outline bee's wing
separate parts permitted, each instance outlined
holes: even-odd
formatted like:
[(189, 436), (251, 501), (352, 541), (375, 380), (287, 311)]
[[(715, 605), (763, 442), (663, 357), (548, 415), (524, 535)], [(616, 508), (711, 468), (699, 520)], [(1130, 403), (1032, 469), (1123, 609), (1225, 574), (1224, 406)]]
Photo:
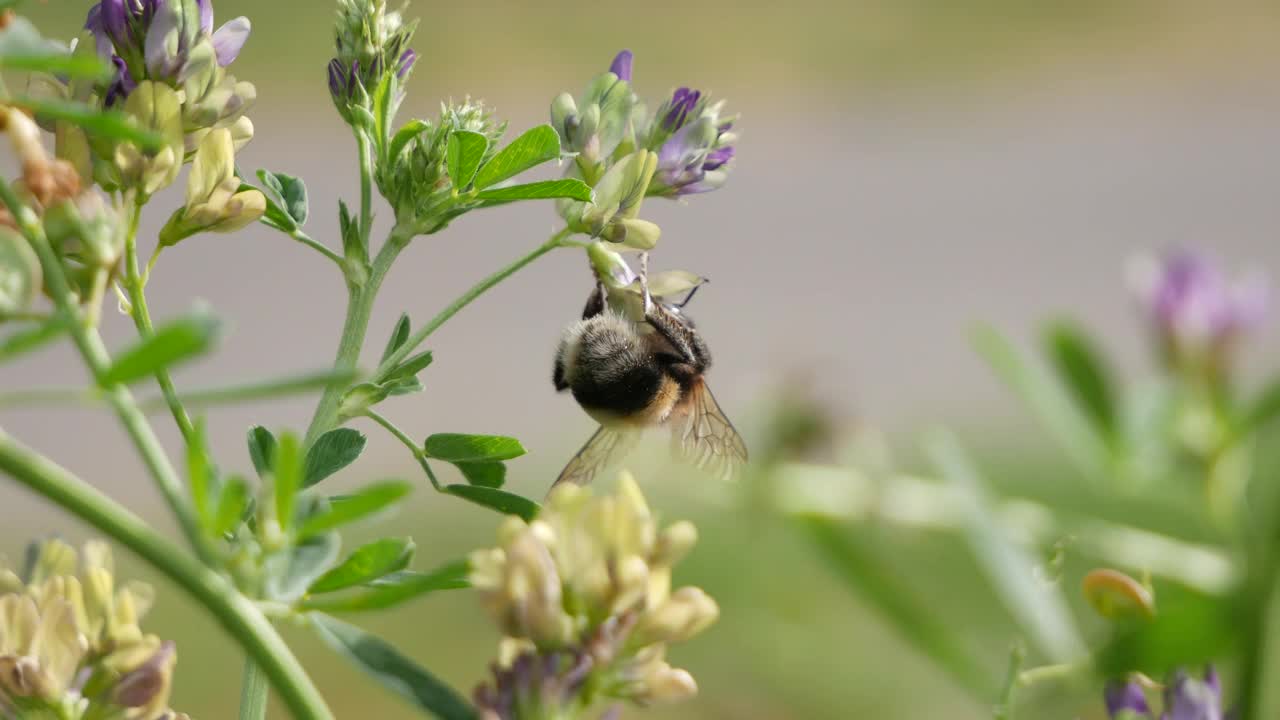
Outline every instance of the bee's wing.
[(690, 389), (691, 396), (685, 410), (679, 415), (671, 418), (673, 447), (675, 452), (696, 466), (720, 477), (728, 478), (734, 476), (747, 461), (748, 455), (745, 443), (717, 403), (708, 385), (704, 382), (699, 382)]
[(595, 476), (634, 447), (639, 437), (638, 431), (622, 428), (609, 428), (601, 426), (567, 464), (553, 486), (566, 482), (584, 486), (591, 482)]

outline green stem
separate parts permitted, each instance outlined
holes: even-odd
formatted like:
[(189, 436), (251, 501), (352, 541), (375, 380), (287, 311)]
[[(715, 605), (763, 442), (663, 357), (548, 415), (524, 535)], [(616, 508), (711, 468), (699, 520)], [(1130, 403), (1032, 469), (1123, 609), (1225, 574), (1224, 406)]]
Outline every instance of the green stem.
[(281, 637), (251, 601), (242, 595), (223, 577), (184, 554), (142, 520), (64, 469), (0, 431), (0, 469), (25, 486), (62, 507), (137, 554), (189, 594), (191, 598), (210, 612), (228, 632), (234, 636), (269, 678), (297, 720), (331, 720), (332, 716), (317, 689)]
[(212, 559), (212, 554), (208, 549), (191, 508), (184, 495), (182, 483), (149, 424), (127, 388), (120, 384), (105, 384), (102, 379), (110, 365), (110, 358), (101, 337), (96, 330), (85, 325), (74, 296), (58, 258), (49, 244), (35, 214), (18, 199), (7, 183), (0, 182), (0, 196), (40, 259), (47, 287), (59, 311), (66, 319), (70, 334), (94, 380), (112, 406), (177, 519), (190, 544), (203, 559)]
[(436, 490), (443, 489), (427, 461), (423, 448), (392, 422), (371, 408), (364, 411), (365, 416), (384, 428), (409, 449), (424, 471)]
[(487, 291), (543, 255), (560, 246), (565, 239), (573, 232), (566, 227), (553, 235), (543, 244), (487, 277), (464, 293), (434, 317), (381, 363), (375, 375), (375, 380), (394, 368), (405, 359), (436, 330), (469, 304)]
[(372, 210), (372, 192), (373, 166), (372, 147), (366, 135), (362, 131), (356, 130), (360, 165), (361, 185), (361, 195), (360, 236), (367, 257), (373, 217)]
[(269, 690), (269, 685), (265, 674), (250, 658), (246, 658), (243, 674), (241, 702), (239, 720), (265, 720)]
[(1016, 643), (1011, 650), (1009, 663), (1003, 687), (993, 712), (993, 720), (1013, 720), (1015, 707), (1015, 692), (1020, 680), (1021, 668), (1025, 659), (1025, 650), (1020, 643)]
[[(333, 368), (335, 374), (347, 374), (354, 373), (364, 342), (377, 294), (394, 258), (409, 240), (392, 235), (379, 253), (363, 282), (354, 281), (352, 269), (348, 269), (349, 298), (344, 324)], [(342, 396), (348, 386), (348, 382), (332, 382), (322, 395), (305, 436), (304, 447), (310, 447), (318, 437), (335, 426)]]
[[(1277, 581), (1280, 570), (1275, 567), (1274, 554), (1269, 546), (1254, 551), (1249, 559), (1249, 577), (1246, 593), (1248, 611), (1242, 621), (1242, 633), (1243, 643), (1239, 673), (1239, 688), (1235, 716), (1243, 720), (1261, 720), (1264, 716), (1267, 681), (1266, 670), (1272, 633), (1270, 622)], [(1273, 536), (1271, 542), (1277, 542)]]
[[(139, 271), (137, 248), (137, 235), (142, 205), (137, 202), (132, 202), (127, 198), (128, 227), (125, 242), (125, 262), (126, 280), (125, 285), (130, 301), (130, 314), (141, 337), (148, 338), (154, 335), (154, 328), (145, 297), (144, 280)], [(169, 410), (183, 437), (185, 443), (190, 445), (195, 432), (194, 426), (187, 412), (179, 399), (171, 377), (167, 369), (161, 368), (156, 371), (155, 376)]]
[(0, 408), (15, 407), (30, 405), (68, 405), (91, 406), (100, 404), (103, 399), (100, 393), (94, 389), (49, 387), (47, 388), (32, 388), (21, 390), (0, 392)]
[(291, 237), (302, 244), (315, 250), (336, 264), (341, 269), (345, 267), (345, 263), (343, 257), (339, 255), (320, 242), (312, 238), (308, 235), (300, 228), (296, 228), (291, 232), (287, 234)]

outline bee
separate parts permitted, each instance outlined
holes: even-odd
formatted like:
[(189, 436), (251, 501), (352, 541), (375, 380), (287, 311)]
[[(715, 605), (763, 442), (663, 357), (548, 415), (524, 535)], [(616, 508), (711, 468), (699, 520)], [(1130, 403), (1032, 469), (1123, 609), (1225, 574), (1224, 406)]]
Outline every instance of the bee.
[(589, 298), (581, 320), (566, 328), (556, 353), (553, 380), (556, 391), (570, 390), (578, 404), (601, 426), (563, 469), (555, 483), (588, 484), (595, 475), (635, 446), (644, 428), (659, 426), (671, 427), (674, 452), (697, 466), (722, 477), (731, 476), (748, 458), (744, 442), (719, 406), (704, 378), (712, 362), (707, 346), (691, 320), (681, 312), (697, 287), (678, 306), (654, 299), (642, 279), (644, 321), (637, 323), (608, 308), (606, 288), (599, 282)]

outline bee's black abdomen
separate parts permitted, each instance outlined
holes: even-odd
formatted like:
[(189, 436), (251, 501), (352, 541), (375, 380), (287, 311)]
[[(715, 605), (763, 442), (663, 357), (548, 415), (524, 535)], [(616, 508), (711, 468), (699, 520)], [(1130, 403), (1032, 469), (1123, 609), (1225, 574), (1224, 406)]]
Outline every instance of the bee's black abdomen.
[(632, 367), (622, 374), (602, 377), (583, 372), (572, 385), (572, 391), (575, 398), (581, 405), (587, 408), (610, 411), (625, 416), (645, 410), (658, 394), (662, 384), (662, 374), (656, 367), (643, 365)]
[(585, 407), (627, 415), (644, 410), (652, 403), (663, 384), (663, 370), (624, 319), (609, 315), (602, 315), (584, 323), (579, 329), (572, 357), (562, 356), (570, 367), (566, 367), (564, 377), (578, 402)]

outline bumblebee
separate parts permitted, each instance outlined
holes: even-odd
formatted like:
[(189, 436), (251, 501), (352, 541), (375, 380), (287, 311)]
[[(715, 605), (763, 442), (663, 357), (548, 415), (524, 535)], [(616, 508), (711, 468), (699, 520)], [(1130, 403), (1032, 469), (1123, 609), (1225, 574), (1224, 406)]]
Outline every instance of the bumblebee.
[(678, 306), (655, 300), (641, 281), (644, 321), (637, 323), (609, 309), (606, 288), (598, 282), (586, 305), (581, 320), (566, 328), (556, 353), (553, 380), (556, 391), (569, 390), (580, 406), (601, 426), (565, 467), (555, 483), (585, 484), (634, 446), (645, 428), (665, 425), (672, 430), (673, 451), (696, 466), (723, 477), (732, 476), (747, 460), (746, 445), (717, 403), (704, 377), (712, 362), (706, 343), (682, 311), (697, 287)]

